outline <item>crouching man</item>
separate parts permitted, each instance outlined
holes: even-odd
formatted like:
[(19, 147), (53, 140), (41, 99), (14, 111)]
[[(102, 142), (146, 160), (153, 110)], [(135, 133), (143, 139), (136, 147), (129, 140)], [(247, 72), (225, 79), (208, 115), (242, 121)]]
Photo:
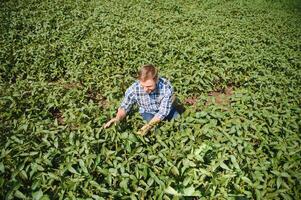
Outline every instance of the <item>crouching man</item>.
[(180, 115), (173, 104), (173, 88), (168, 80), (158, 76), (158, 71), (155, 66), (150, 64), (142, 66), (138, 73), (138, 80), (133, 83), (125, 92), (125, 96), (117, 112), (116, 117), (113, 118), (104, 125), (104, 129), (110, 127), (113, 123), (117, 123), (123, 119), (130, 110), (134, 103), (138, 104), (140, 112), (144, 120), (149, 122), (143, 126), (137, 134), (145, 135), (152, 127), (158, 123), (163, 120), (170, 120)]

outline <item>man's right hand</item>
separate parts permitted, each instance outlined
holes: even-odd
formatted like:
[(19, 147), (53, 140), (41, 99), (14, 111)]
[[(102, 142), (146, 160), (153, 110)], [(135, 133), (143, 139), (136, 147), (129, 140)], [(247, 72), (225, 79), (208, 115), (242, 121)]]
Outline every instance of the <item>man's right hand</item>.
[(126, 115), (126, 111), (122, 108), (119, 108), (115, 118), (113, 118), (105, 124), (104, 125), (103, 127), (105, 128), (109, 128), (113, 122), (114, 123), (116, 124), (118, 123), (123, 119), (124, 119)]
[(105, 124), (104, 125), (103, 127), (105, 128), (109, 128), (112, 124), (113, 123), (117, 124), (120, 120), (116, 117), (114, 118), (113, 118)]

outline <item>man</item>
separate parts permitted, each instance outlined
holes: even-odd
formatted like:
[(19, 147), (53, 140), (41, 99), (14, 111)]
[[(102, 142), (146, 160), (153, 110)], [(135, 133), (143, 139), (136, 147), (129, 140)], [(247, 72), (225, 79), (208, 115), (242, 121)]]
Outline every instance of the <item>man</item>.
[(158, 76), (158, 71), (155, 66), (149, 64), (142, 66), (138, 73), (138, 80), (131, 85), (125, 92), (125, 96), (117, 112), (116, 116), (104, 125), (104, 129), (110, 127), (112, 123), (117, 123), (123, 119), (130, 110), (133, 104), (137, 103), (139, 107), (139, 111), (141, 114), (144, 120), (149, 122), (141, 128), (138, 134), (145, 135), (152, 127), (158, 123), (163, 120), (170, 120), (178, 116), (179, 114), (176, 109), (173, 105), (173, 89), (169, 81), (165, 79)]

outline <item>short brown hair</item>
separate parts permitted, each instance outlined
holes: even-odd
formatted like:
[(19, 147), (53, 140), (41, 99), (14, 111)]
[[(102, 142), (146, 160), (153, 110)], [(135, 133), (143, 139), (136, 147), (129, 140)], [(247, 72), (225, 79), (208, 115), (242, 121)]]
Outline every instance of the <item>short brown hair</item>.
[(158, 76), (158, 71), (154, 65), (150, 64), (147, 64), (142, 66), (138, 73), (138, 79), (142, 81), (145, 81), (150, 79), (157, 80)]

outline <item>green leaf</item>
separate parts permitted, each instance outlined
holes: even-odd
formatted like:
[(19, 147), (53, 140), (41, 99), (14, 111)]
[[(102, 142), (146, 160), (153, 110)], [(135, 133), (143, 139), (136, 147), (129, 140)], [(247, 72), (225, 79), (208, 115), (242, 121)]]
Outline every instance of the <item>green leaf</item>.
[(281, 177), (291, 178), (291, 177), (287, 172), (283, 172), (279, 175), (281, 175)]
[(240, 178), (242, 179), (242, 180), (247, 183), (251, 186), (253, 185), (252, 181), (247, 177), (244, 176)]
[(195, 188), (192, 186), (189, 187), (184, 189), (183, 192), (183, 196), (201, 196), (200, 192), (199, 191), (195, 191)]
[(68, 167), (68, 171), (69, 171), (74, 174), (78, 174), (79, 176), (79, 173), (71, 166)]
[(96, 200), (106, 200), (104, 198), (97, 195), (92, 195), (92, 198)]
[(128, 180), (130, 179), (126, 178), (124, 179), (120, 182), (120, 187), (126, 189), (128, 189)]
[(46, 174), (48, 174), (50, 178), (56, 180), (60, 180), (60, 177), (53, 173), (49, 172)]
[(20, 199), (26, 199), (26, 197), (23, 193), (18, 190), (16, 190), (14, 194), (14, 196)]
[(223, 162), (221, 162), (220, 165), (221, 168), (228, 170), (230, 170), (230, 168)]
[(40, 200), (50, 200), (49, 196), (47, 195), (43, 195)]
[(203, 111), (201, 112), (197, 112), (196, 114), (196, 118), (202, 118), (206, 116), (207, 114), (207, 113)]
[(34, 200), (40, 200), (43, 195), (43, 194), (42, 190), (38, 190), (40, 191), (34, 192), (33, 191), (32, 196)]
[(185, 178), (183, 182), (183, 185), (186, 186), (191, 182), (191, 178), (192, 177), (189, 176), (185, 177)]
[(241, 171), (241, 170), (238, 163), (237, 162), (236, 157), (232, 155), (230, 155), (230, 158), (233, 165), (237, 170)]
[(195, 188), (192, 186), (189, 187), (184, 189), (183, 191), (183, 195), (186, 196), (193, 196), (194, 192), (195, 192)]
[(283, 199), (288, 200), (293, 200), (293, 199), (289, 194), (281, 193), (281, 197), (282, 195)]
[(89, 183), (96, 188), (97, 188), (98, 191), (104, 193), (108, 193), (109, 191), (105, 188), (100, 185), (96, 182), (91, 180)]
[(175, 189), (170, 186), (169, 186), (165, 189), (165, 193), (170, 194), (176, 196), (181, 196)]
[(163, 185), (164, 183), (151, 171), (149, 171), (150, 176), (160, 185)]
[(25, 171), (23, 170), (22, 169), (19, 173), (20, 177), (24, 180), (28, 180), (28, 177)]
[(173, 175), (178, 176), (180, 175), (179, 170), (178, 171), (177, 167), (173, 166), (171, 169), (171, 173), (172, 171)]
[(154, 183), (154, 179), (150, 177), (147, 182), (147, 185), (150, 186)]
[(208, 171), (205, 169), (201, 168), (197, 169), (203, 174), (205, 174), (207, 176), (212, 176), (212, 174)]
[(277, 178), (277, 189), (279, 189), (281, 185), (283, 180), (282, 179), (280, 176), (278, 177)]
[(81, 158), (79, 161), (79, 164), (81, 168), (85, 174), (88, 174), (88, 171), (83, 160)]
[(3, 173), (5, 172), (5, 168), (3, 162), (0, 162), (0, 172)]

